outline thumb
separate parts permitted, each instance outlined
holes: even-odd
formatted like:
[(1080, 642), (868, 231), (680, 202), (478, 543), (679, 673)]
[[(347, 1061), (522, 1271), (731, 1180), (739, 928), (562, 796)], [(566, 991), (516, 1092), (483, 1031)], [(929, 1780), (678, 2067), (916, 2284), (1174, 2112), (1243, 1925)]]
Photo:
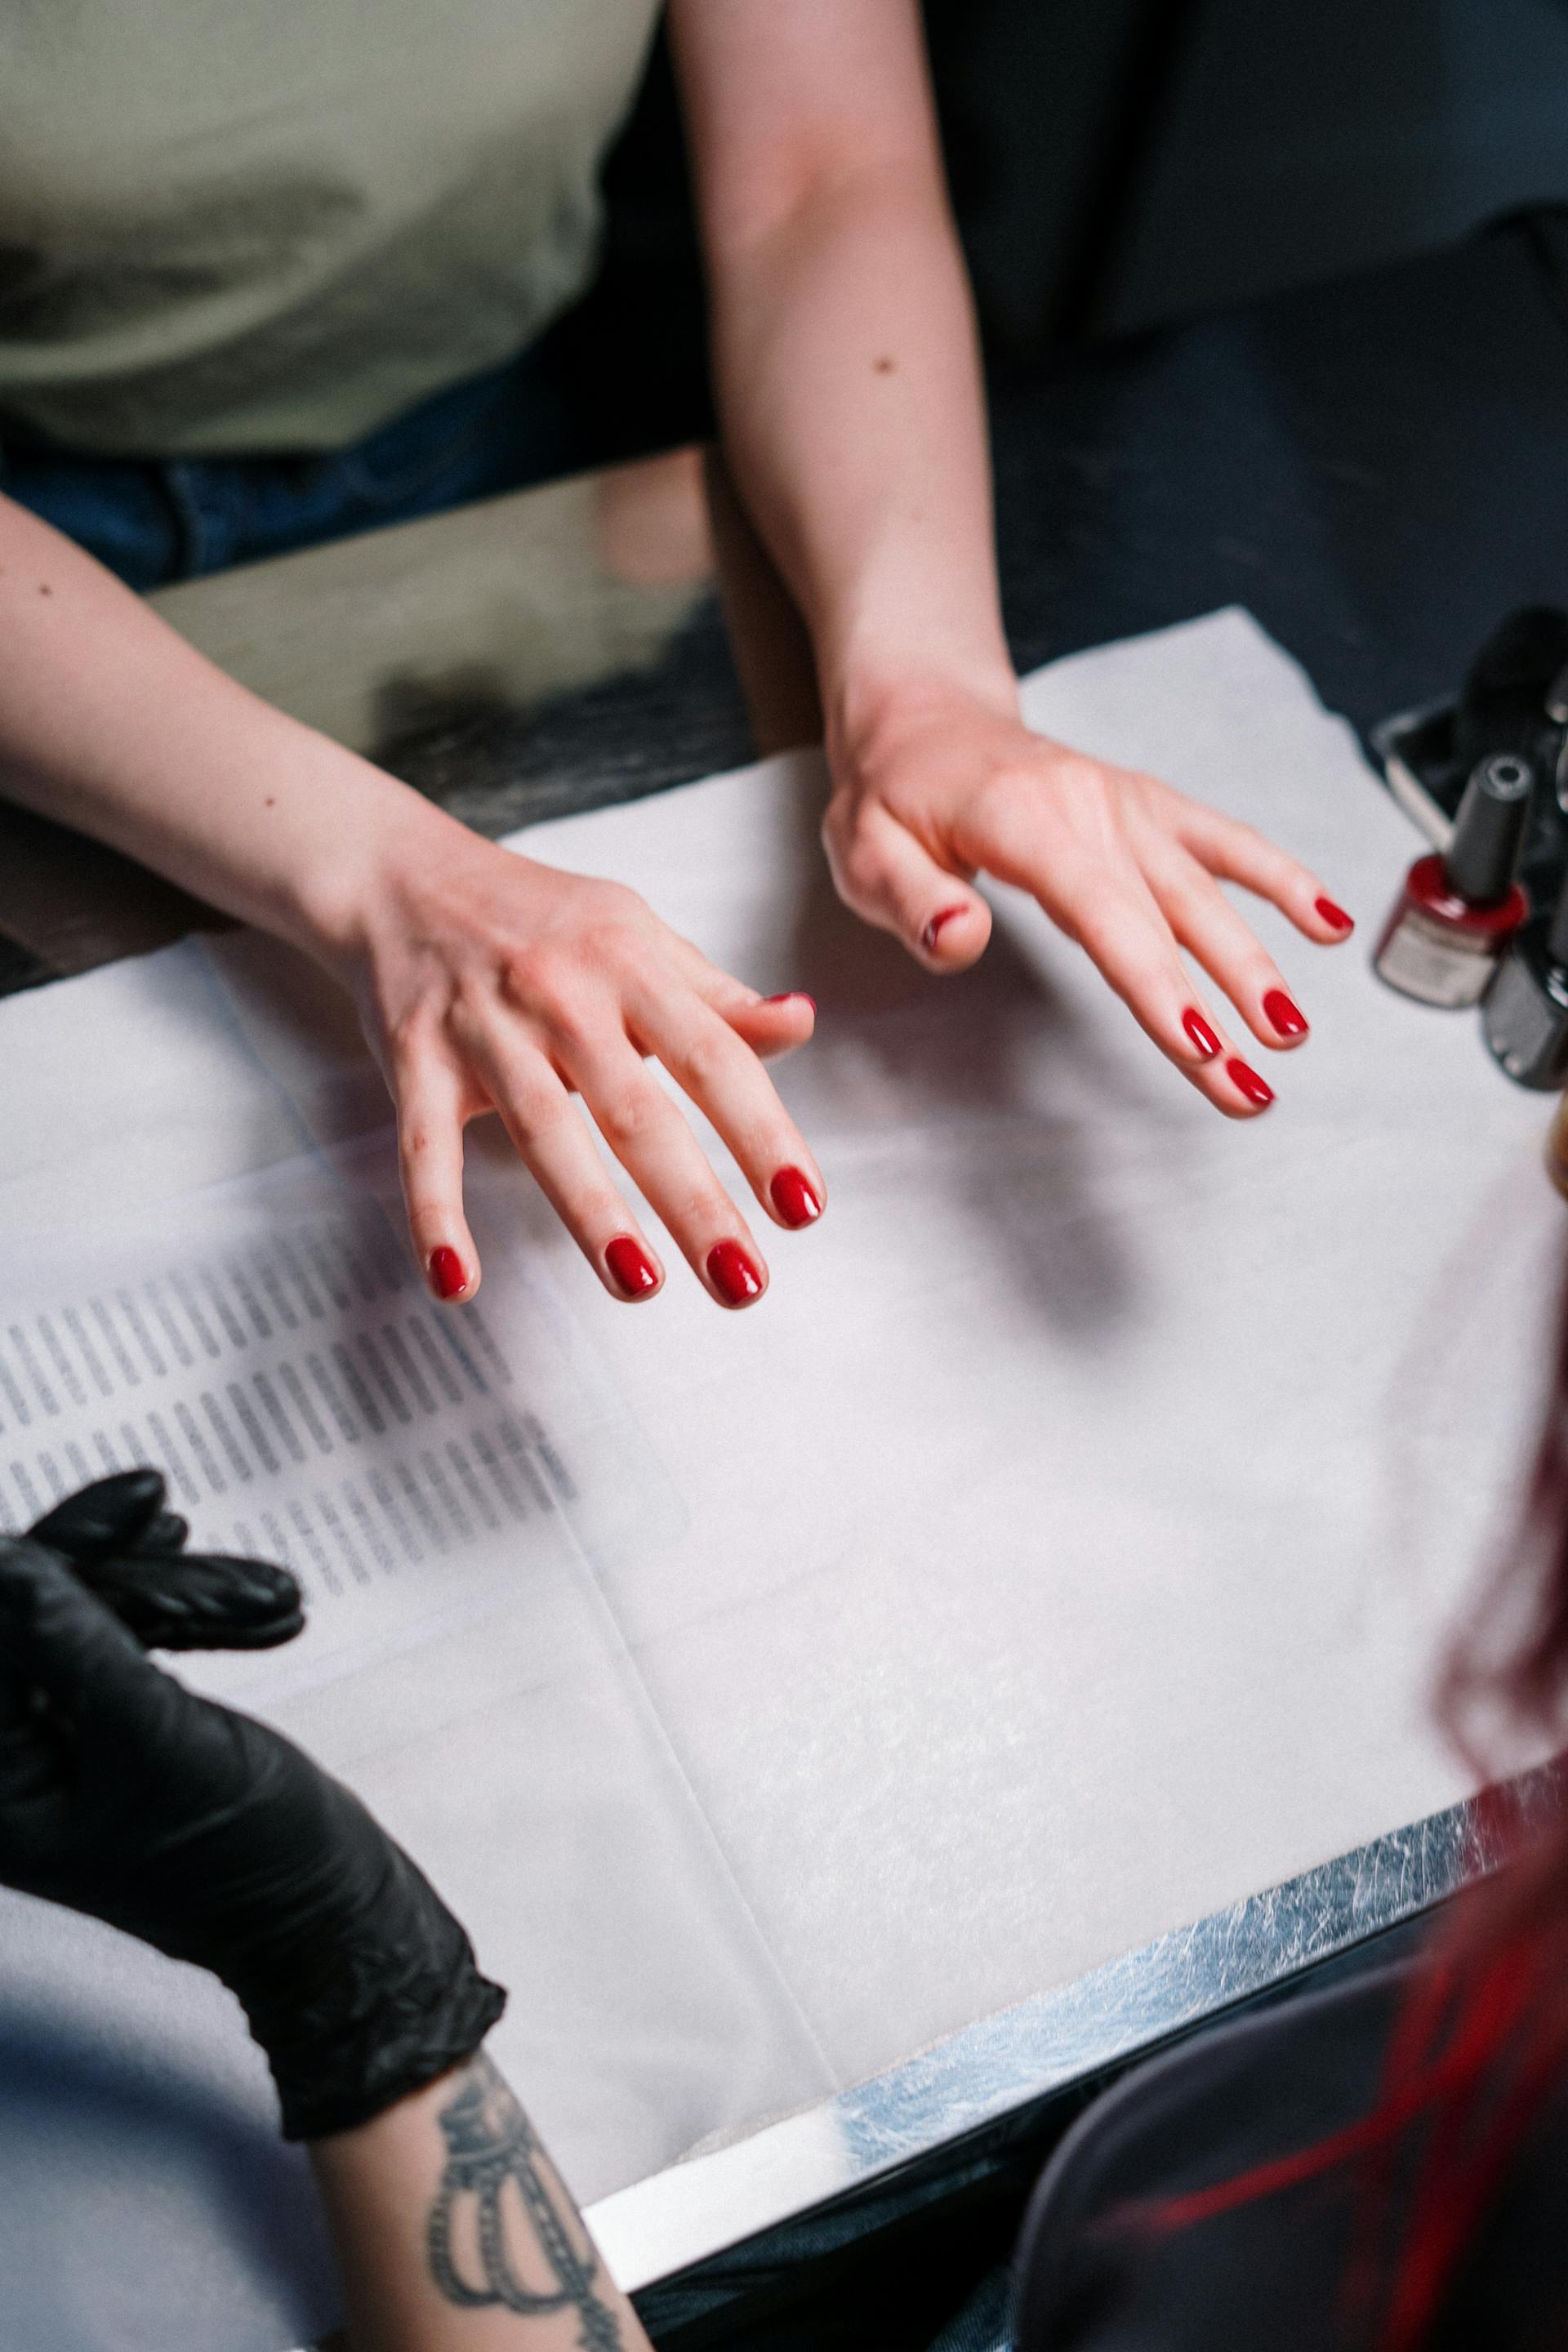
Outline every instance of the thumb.
[(840, 818), (841, 803), (833, 803), (823, 824), (823, 840), (840, 898), (865, 920), (897, 936), (927, 970), (955, 972), (973, 963), (984, 950), (991, 931), (991, 913), (984, 898), (967, 882), (946, 870), (887, 809), (874, 802), (862, 802)]

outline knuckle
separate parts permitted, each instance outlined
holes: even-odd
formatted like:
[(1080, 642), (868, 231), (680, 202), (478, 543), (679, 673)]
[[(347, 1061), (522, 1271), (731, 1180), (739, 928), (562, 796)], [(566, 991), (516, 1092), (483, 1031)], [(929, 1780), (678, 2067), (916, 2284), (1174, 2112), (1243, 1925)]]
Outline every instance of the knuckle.
[(585, 925), (579, 937), (584, 961), (598, 975), (615, 978), (643, 951), (644, 941), (630, 935), (627, 925), (613, 914), (605, 914)]
[(734, 1072), (738, 1050), (744, 1055), (747, 1051), (728, 1029), (704, 1030), (691, 1039), (680, 1056), (679, 1076), (686, 1088), (700, 1097), (711, 1092)]
[(862, 826), (854, 826), (840, 845), (837, 860), (840, 873), (847, 887), (858, 895), (870, 897), (879, 895), (888, 882), (886, 858), (872, 831)]
[(427, 1004), (417, 1002), (384, 1019), (383, 1030), (387, 1050), (395, 1066), (401, 1070), (420, 1060), (435, 1041), (438, 1018)]
[(658, 1129), (662, 1120), (663, 1098), (652, 1088), (631, 1087), (618, 1093), (595, 1106), (595, 1118), (605, 1140), (619, 1156), (626, 1151), (636, 1152)]
[(590, 886), (591, 896), (588, 901), (591, 920), (624, 928), (640, 928), (649, 916), (646, 902), (630, 886), (610, 879), (595, 879)]
[(994, 771), (984, 778), (975, 789), (970, 803), (973, 815), (983, 829), (993, 830), (1011, 824), (1033, 788), (1037, 788), (1042, 779), (1024, 776), (1018, 770), (1009, 767)]
[(549, 1009), (539, 1015), (549, 1038), (549, 1058), (575, 1083), (605, 1041), (605, 1031), (599, 1006), (583, 1002), (580, 994), (565, 993), (553, 1000)]
[(405, 1166), (411, 1171), (419, 1171), (439, 1150), (440, 1139), (425, 1118), (416, 1116), (399, 1129), (399, 1150)]
[(500, 959), (496, 976), (499, 992), (504, 1002), (515, 1010), (536, 1012), (558, 987), (561, 976), (559, 959), (553, 950), (532, 944), (507, 950)]
[(1056, 774), (1060, 786), (1077, 801), (1089, 806), (1107, 807), (1120, 803), (1121, 779), (1101, 763), (1083, 753), (1068, 752), (1058, 764)]
[(879, 827), (874, 805), (866, 795), (840, 790), (832, 796), (822, 817), (819, 830), (823, 845), (830, 856), (845, 866), (858, 856), (865, 856), (871, 848)]
[(583, 958), (601, 967), (612, 968), (630, 956), (645, 953), (656, 919), (643, 899), (630, 887), (611, 880), (592, 883), (574, 936)]
[(524, 1088), (512, 1093), (504, 1108), (505, 1125), (518, 1149), (526, 1155), (543, 1148), (562, 1127), (564, 1118), (572, 1114), (565, 1097), (552, 1097), (542, 1090)]
[(695, 1180), (674, 1188), (662, 1204), (661, 1213), (671, 1228), (691, 1235), (719, 1238), (731, 1230), (734, 1214), (725, 1195), (717, 1188)]

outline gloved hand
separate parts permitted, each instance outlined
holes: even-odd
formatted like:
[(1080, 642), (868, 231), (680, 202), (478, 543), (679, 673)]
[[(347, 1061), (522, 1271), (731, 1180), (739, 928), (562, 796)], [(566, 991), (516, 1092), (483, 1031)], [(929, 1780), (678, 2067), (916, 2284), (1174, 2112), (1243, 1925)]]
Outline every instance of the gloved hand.
[[(289, 2138), (312, 2138), (353, 2127), (429, 2081), (478, 2047), (504, 2008), (505, 1993), (479, 1975), (468, 1938), (424, 1876), (353, 1795), (279, 1734), (233, 1710), (195, 1696), (152, 1663), (128, 1628), (57, 1550), (30, 1537), (0, 1540), (0, 1882), (110, 1922), (170, 1955), (212, 1970), (235, 1992), (272, 2068)], [(222, 1626), (226, 1563), (203, 1556), (196, 1572), (210, 1622)], [(167, 1524), (144, 1571), (163, 1600), (179, 1585)], [(113, 1581), (138, 1614), (132, 1553), (107, 1552), (85, 1570), (95, 1575), (114, 1559)], [(86, 1557), (94, 1549), (86, 1506), (66, 1529)]]
[(84, 1582), (108, 1604), (146, 1648), (247, 1650), (277, 1646), (300, 1631), (304, 1622), (299, 1586), (289, 1571), (269, 1562), (184, 1551), (189, 1525), (165, 1507), (165, 1481), (156, 1469), (142, 1468), (104, 1477), (69, 1496), (26, 1531), (29, 1538), (64, 1555)]

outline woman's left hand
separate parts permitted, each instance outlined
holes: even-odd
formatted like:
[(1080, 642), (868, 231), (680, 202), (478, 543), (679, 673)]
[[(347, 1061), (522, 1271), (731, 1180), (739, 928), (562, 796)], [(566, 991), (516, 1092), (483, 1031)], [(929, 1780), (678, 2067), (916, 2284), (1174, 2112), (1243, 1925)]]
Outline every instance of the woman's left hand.
[(867, 920), (895, 934), (931, 971), (955, 971), (974, 962), (988, 940), (992, 915), (971, 880), (983, 872), (1030, 892), (1052, 920), (1087, 952), (1162, 1052), (1226, 1116), (1254, 1117), (1272, 1100), (1272, 1090), (1241, 1055), (1193, 984), (1179, 952), (1184, 949), (1227, 996), (1256, 1039), (1274, 1051), (1301, 1044), (1309, 1028), (1275, 962), (1218, 886), (1234, 881), (1272, 903), (1315, 945), (1342, 942), (1353, 926), (1310, 871), (1256, 832), (1150, 776), (1120, 769), (1029, 731), (1014, 709), (963, 688), (928, 687), (889, 700), (853, 741), (829, 742), (834, 787), (822, 831), (838, 894)]

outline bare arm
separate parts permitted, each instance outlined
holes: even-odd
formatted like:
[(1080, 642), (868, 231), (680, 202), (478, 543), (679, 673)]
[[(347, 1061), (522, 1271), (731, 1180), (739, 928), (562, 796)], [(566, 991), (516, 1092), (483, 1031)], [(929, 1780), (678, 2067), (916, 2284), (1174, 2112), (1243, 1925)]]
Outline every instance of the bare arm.
[(971, 307), (944, 191), (915, 0), (672, 0), (671, 19), (696, 165), (713, 299), (714, 351), (725, 441), (740, 491), (801, 608), (815, 646), (834, 788), (824, 835), (840, 895), (935, 971), (963, 968), (984, 948), (991, 919), (971, 879), (980, 870), (1026, 887), (1089, 953), (1156, 1043), (1223, 1112), (1245, 1118), (1268, 1100), (1195, 998), (1178, 950), (1191, 951), (1266, 1045), (1291, 1045), (1304, 1034), (1277, 968), (1216, 885), (1233, 879), (1275, 901), (1312, 941), (1331, 944), (1351, 928), (1303, 866), (1257, 835), (1149, 778), (1131, 775), (1029, 734), (1022, 726), (999, 614), (980, 371)]
[(648, 2340), (628, 2302), (619, 2292), (525, 2114), (483, 2051), (464, 2064), (355, 2130), (314, 2143), (311, 2156), (342, 2274), (353, 2352), (648, 2352)]
[(0, 499), (0, 790), (134, 856), (211, 902), (299, 946), (353, 994), (397, 1108), (405, 1193), (416, 1256), (437, 1297), (468, 1298), (479, 1286), (479, 1260), (462, 1208), (462, 1136), (467, 1121), (493, 1108), (612, 1297), (651, 1297), (664, 1279), (657, 1253), (606, 1171), (574, 1091), (717, 1304), (743, 1307), (766, 1288), (766, 1265), (747, 1223), (643, 1057), (657, 1055), (729, 1142), (765, 1215), (780, 1227), (810, 1223), (826, 1198), (820, 1172), (757, 1058), (803, 1043), (813, 1027), (809, 998), (768, 999), (710, 965), (628, 889), (558, 872), (487, 843), (371, 763), (266, 705), (214, 667), (91, 558), (13, 502)]

